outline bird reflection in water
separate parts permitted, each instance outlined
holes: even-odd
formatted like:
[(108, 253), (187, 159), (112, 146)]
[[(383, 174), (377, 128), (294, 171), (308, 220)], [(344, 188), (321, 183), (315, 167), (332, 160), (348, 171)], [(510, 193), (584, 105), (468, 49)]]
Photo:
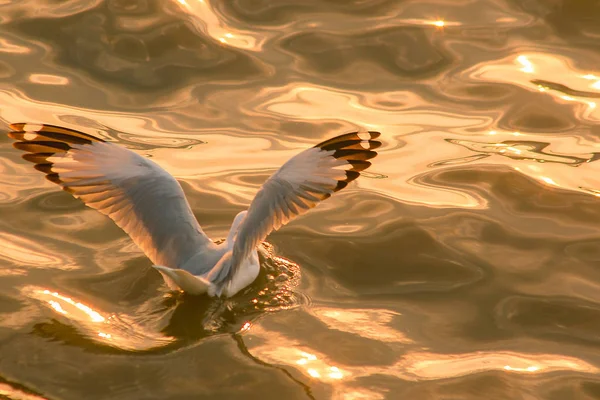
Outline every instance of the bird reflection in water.
[(205, 297), (191, 296), (178, 292), (169, 292), (148, 299), (138, 306), (133, 313), (106, 312), (68, 295), (46, 288), (26, 289), (30, 296), (48, 305), (56, 313), (51, 322), (36, 323), (34, 333), (68, 344), (93, 349), (100, 347), (100, 351), (119, 352), (163, 352), (182, 347), (214, 335), (243, 333), (251, 328), (253, 320), (266, 312), (273, 312), (297, 307), (306, 301), (294, 291), (300, 280), (300, 266), (290, 261), (274, 255), (272, 246), (265, 243), (261, 263), (264, 267), (256, 281), (233, 299), (213, 299)]
[[(265, 312), (272, 312), (295, 308), (306, 302), (305, 298), (294, 290), (300, 282), (300, 267), (295, 263), (282, 257), (274, 255), (273, 246), (267, 243), (263, 243), (263, 252), (260, 256), (262, 269), (255, 283), (241, 292), (234, 298), (215, 300), (197, 296), (190, 296), (183, 293), (171, 293), (165, 297), (166, 312), (170, 314), (168, 322), (161, 331), (165, 335), (175, 337), (181, 340), (193, 341), (217, 334), (228, 333), (236, 333), (246, 331), (252, 326), (250, 321)], [(189, 321), (199, 321), (191, 325)]]

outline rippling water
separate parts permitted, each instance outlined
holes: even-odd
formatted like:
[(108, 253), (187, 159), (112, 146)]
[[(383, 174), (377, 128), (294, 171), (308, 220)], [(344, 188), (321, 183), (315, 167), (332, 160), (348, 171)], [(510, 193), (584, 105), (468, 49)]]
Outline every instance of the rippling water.
[(188, 298), (168, 293), (150, 262), (111, 221), (50, 184), (22, 160), (6, 135), (0, 135), (0, 397), (12, 399), (190, 399), (194, 398), (351, 399), (600, 399), (600, 163), (600, 107), (600, 3), (594, 0), (463, 0), (459, 1), (317, 0), (242, 0), (217, 2), (208, 0), (0, 0), (0, 126), (22, 121), (55, 123), (108, 137), (152, 158), (179, 179), (205, 232), (223, 239), (234, 215), (248, 204), (266, 177), (291, 156), (327, 137), (361, 127), (382, 132), (383, 146), (369, 173), (313, 211), (270, 236), (263, 250), (263, 272), (252, 286), (231, 300)]

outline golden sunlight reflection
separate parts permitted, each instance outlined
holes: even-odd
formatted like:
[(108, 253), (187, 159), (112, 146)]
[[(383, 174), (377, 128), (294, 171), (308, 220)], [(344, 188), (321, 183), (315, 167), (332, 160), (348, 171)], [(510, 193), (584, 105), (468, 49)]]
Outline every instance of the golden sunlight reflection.
[[(306, 144), (278, 140), (277, 149), (269, 149), (271, 142), (263, 138), (238, 138), (233, 141), (225, 134), (206, 134), (207, 145), (196, 147), (187, 151), (174, 154), (172, 150), (167, 149), (155, 151), (155, 159), (170, 172), (180, 178), (195, 177), (189, 183), (194, 188), (208, 194), (213, 194), (225, 199), (228, 203), (246, 206), (256, 194), (260, 182), (251, 184), (239, 178), (252, 175), (263, 174), (265, 178), (302, 149), (307, 148)], [(460, 191), (444, 191), (440, 194), (437, 188), (433, 188), (414, 185), (406, 185), (406, 181), (419, 171), (427, 161), (419, 157), (419, 152), (405, 155), (406, 166), (400, 170), (397, 169), (397, 158), (385, 156), (385, 150), (381, 147), (377, 167), (381, 170), (396, 170), (397, 174), (386, 179), (365, 179), (352, 185), (392, 193), (417, 202), (424, 201), (437, 204), (455, 204), (464, 207), (481, 207), (480, 200)], [(443, 139), (443, 132), (434, 132), (429, 136), (420, 138), (423, 142), (433, 143)], [(392, 137), (386, 140), (394, 143)], [(248, 170), (249, 165), (253, 166), (253, 170)], [(196, 163), (201, 158), (203, 163)], [(328, 207), (325, 203), (322, 207)]]
[(478, 372), (494, 370), (499, 370), (520, 373), (547, 373), (560, 370), (567, 371), (582, 372), (594, 374), (598, 373), (598, 369), (591, 364), (579, 359), (562, 355), (542, 354), (527, 354), (507, 351), (489, 352), (476, 352), (450, 355), (420, 352), (408, 354), (396, 365), (404, 370), (405, 378), (412, 379), (444, 379), (468, 375)]
[(69, 85), (69, 79), (65, 77), (56, 75), (44, 74), (31, 74), (29, 77), (29, 81), (33, 83), (45, 85)]
[(356, 334), (363, 337), (385, 342), (412, 343), (412, 340), (407, 337), (404, 333), (389, 326), (394, 319), (400, 316), (400, 314), (384, 309), (352, 309), (317, 307), (313, 307), (312, 311), (316, 317), (326, 324), (329, 328)]
[(48, 300), (48, 302), (51, 306), (53, 308), (58, 312), (62, 314), (68, 314), (67, 311), (64, 310), (59, 302), (52, 300)]
[[(347, 369), (339, 366), (328, 360), (325, 355), (301, 345), (295, 341), (291, 341), (278, 333), (268, 332), (269, 340), (258, 346), (251, 348), (251, 353), (266, 362), (275, 364), (290, 365), (302, 372), (306, 377), (319, 380), (325, 382), (334, 382), (341, 381), (347, 378), (351, 375)], [(268, 333), (260, 326), (256, 326), (256, 329), (252, 331), (253, 335), (264, 335)], [(249, 337), (252, 335), (247, 335), (244, 337)]]
[(599, 97), (600, 93), (593, 91), (600, 89), (600, 80), (596, 75), (579, 71), (573, 67), (574, 63), (569, 58), (543, 53), (519, 54), (516, 58), (510, 57), (494, 62), (487, 61), (472, 68), (469, 74), (472, 79), (482, 81), (507, 83), (538, 91), (546, 95), (550, 95), (559, 100), (584, 105), (580, 117), (584, 119), (591, 119), (596, 120), (600, 119), (600, 115), (596, 114), (597, 105), (595, 101), (591, 101), (589, 97)]
[(540, 179), (545, 182), (551, 185), (555, 186), (559, 186), (552, 178), (544, 176), (540, 176)]
[[(141, 137), (150, 138), (182, 137), (172, 132), (159, 131), (153, 119), (135, 114), (112, 112), (105, 110), (93, 110), (75, 107), (49, 102), (43, 102), (30, 99), (23, 92), (0, 90), (0, 102), (2, 106), (0, 110), (0, 118), (6, 121), (29, 121), (34, 122), (41, 121), (45, 123), (69, 127), (59, 116), (69, 115), (94, 124), (93, 126), (88, 126), (87, 131), (103, 137), (102, 129), (104, 126), (114, 128), (124, 132), (134, 132)], [(85, 126), (75, 126), (76, 129), (86, 130)], [(20, 164), (22, 168), (30, 170), (31, 167)]]
[[(58, 300), (53, 300), (51, 299), (47, 301), (54, 309), (63, 314), (67, 314), (75, 312), (74, 308), (82, 312), (88, 316), (92, 322), (105, 322), (105, 318), (99, 313), (88, 306), (79, 302), (75, 301), (69, 297), (64, 296), (56, 292), (52, 292), (49, 290), (46, 289), (42, 290), (37, 290), (38, 294), (42, 294), (49, 297), (52, 297)], [(66, 311), (64, 307), (68, 307), (66, 308), (70, 311)]]
[(525, 368), (513, 367), (512, 367), (508, 365), (504, 366), (504, 369), (508, 371), (523, 372), (537, 372), (539, 369), (539, 367), (535, 366), (530, 366)]
[(517, 61), (522, 65), (521, 71), (528, 73), (534, 73), (535, 71), (533, 65), (525, 55), (521, 55), (517, 57)]
[(197, 29), (208, 34), (212, 38), (224, 44), (238, 48), (255, 51), (260, 51), (266, 39), (265, 35), (258, 30), (235, 30), (224, 21), (219, 16), (213, 9), (209, 1), (197, 0), (176, 0), (182, 9), (192, 16)]
[(6, 39), (4, 38), (0, 38), (0, 53), (26, 54), (31, 53), (31, 49), (11, 43)]
[(22, 237), (4, 232), (0, 232), (0, 259), (22, 266), (33, 267), (39, 267), (67, 269), (74, 269), (73, 265), (65, 260), (53, 254), (54, 252), (43, 246), (37, 241), (30, 240)]
[[(497, 142), (472, 141), (460, 139), (451, 139), (447, 142), (459, 145), (479, 154), (491, 154), (502, 156), (504, 160), (498, 159), (493, 162), (508, 164), (512, 169), (528, 176), (544, 184), (564, 189), (597, 195), (596, 191), (600, 189), (600, 164), (594, 162), (600, 153), (600, 144), (583, 139), (566, 136), (554, 137), (548, 142), (539, 142), (540, 136), (536, 134), (528, 134), (513, 132), (489, 131)], [(579, 168), (576, 174), (566, 166)], [(481, 161), (472, 162), (489, 163), (488, 158)], [(590, 149), (598, 149), (596, 153), (590, 153)], [(519, 140), (515, 140), (513, 136), (519, 136)]]
[[(462, 146), (470, 150), (481, 153), (500, 155), (519, 160), (528, 161), (535, 161), (539, 163), (558, 163), (573, 166), (577, 166), (586, 163), (593, 158), (593, 154), (588, 153), (561, 154), (556, 151), (551, 152), (546, 149), (550, 145), (549, 143), (530, 141), (505, 140), (499, 143), (489, 142), (480, 142), (457, 139), (450, 139), (448, 142)], [(501, 135), (522, 136), (517, 132), (506, 132)], [(559, 144), (555, 142), (553, 145)]]
[[(443, 207), (452, 206), (474, 208), (483, 208), (487, 206), (480, 198), (459, 189), (422, 184), (414, 179), (428, 169), (432, 161), (419, 149), (436, 146), (436, 159), (443, 158), (447, 154), (449, 159), (456, 154), (456, 150), (439, 144), (447, 138), (448, 130), (459, 129), (483, 130), (494, 122), (488, 116), (456, 114), (430, 108), (422, 109), (423, 99), (408, 91), (402, 91), (379, 93), (367, 93), (355, 91), (339, 90), (312, 84), (290, 84), (279, 88), (266, 88), (258, 97), (261, 104), (253, 105), (254, 113), (259, 116), (280, 117), (313, 123), (317, 121), (331, 121), (332, 116), (339, 120), (365, 129), (378, 130), (386, 133), (383, 137), (384, 146), (378, 150), (379, 154), (375, 171), (395, 171), (383, 180), (364, 179), (356, 184), (361, 187), (391, 194), (405, 202), (425, 203), (430, 207)], [(411, 103), (411, 108), (401, 111), (379, 107), (379, 103), (391, 100), (397, 103)], [(398, 157), (391, 154), (401, 146), (406, 147), (401, 150), (402, 168), (398, 169)], [(411, 145), (418, 139), (418, 148)]]
[(249, 322), (245, 322), (247, 323), (244, 323), (240, 330), (242, 332), (246, 332), (250, 329), (251, 325), (251, 323)]
[(135, 320), (126, 314), (114, 314), (108, 315), (100, 310), (96, 309), (91, 304), (86, 304), (74, 298), (46, 288), (27, 287), (23, 289), (28, 296), (36, 299), (49, 306), (49, 309), (67, 319), (69, 323), (81, 333), (86, 335), (91, 339), (119, 349), (136, 350), (145, 350), (164, 346), (172, 342), (174, 338), (162, 335), (159, 331), (149, 330), (135, 322)]
[(385, 393), (378, 393), (368, 389), (364, 388), (359, 388), (353, 387), (348, 390), (338, 394), (335, 398), (342, 400), (380, 400), (388, 398)]
[(0, 398), (4, 398), (18, 400), (48, 400), (45, 398), (40, 396), (25, 392), (19, 389), (13, 387), (9, 384), (5, 383), (0, 383)]
[(596, 81), (594, 82), (590, 85), (590, 88), (595, 89), (599, 89), (600, 91), (600, 77), (598, 77), (592, 74), (586, 74), (581, 77), (587, 80), (592, 80)]
[(273, 350), (273, 354), (277, 356), (278, 355), (285, 358), (290, 357), (295, 360), (295, 365), (312, 378), (324, 381), (340, 380), (348, 376), (348, 372), (344, 371), (337, 366), (329, 364), (323, 355), (316, 356), (313, 352), (309, 352), (298, 349), (293, 349), (282, 347), (275, 347)]
[(428, 126), (444, 129), (460, 127), (464, 128), (484, 126), (493, 120), (479, 116), (469, 117), (433, 110), (424, 111), (415, 107), (424, 101), (413, 94), (406, 92), (393, 92), (396, 98), (411, 102), (414, 108), (400, 113), (396, 110), (387, 110), (375, 107), (379, 98), (392, 95), (392, 93), (367, 94), (363, 93), (337, 90), (331, 88), (309, 84), (302, 85), (290, 85), (278, 89), (280, 96), (272, 97), (255, 108), (263, 111), (267, 114), (272, 114), (304, 120), (329, 120), (333, 114), (341, 120), (348, 121), (365, 128), (374, 129), (380, 129), (384, 127), (397, 126), (403, 129), (423, 125), (426, 120)]
[(441, 18), (435, 19), (430, 19), (408, 18), (398, 20), (398, 22), (407, 25), (425, 25), (434, 26), (440, 28), (461, 26), (462, 23), (455, 21), (447, 21)]
[[(453, 158), (457, 151), (450, 146), (438, 146), (447, 136), (447, 131), (454, 129), (483, 129), (493, 123), (492, 117), (463, 115), (420, 108), (425, 101), (411, 91), (402, 91), (370, 94), (348, 91), (338, 91), (319, 86), (291, 84), (279, 87), (268, 87), (252, 97), (252, 103), (247, 105), (258, 119), (265, 116), (271, 118), (276, 114), (282, 114), (286, 119), (330, 121), (332, 114), (353, 125), (385, 132), (384, 145), (379, 151), (378, 162), (373, 172), (396, 171), (385, 179), (365, 179), (357, 181), (352, 185), (389, 194), (408, 202), (426, 203), (431, 207), (456, 207), (483, 208), (487, 206), (482, 199), (462, 190), (417, 184), (408, 184), (434, 161), (423, 156), (422, 152), (409, 145), (402, 150), (403, 168), (398, 169), (398, 157), (388, 150), (397, 150), (418, 133), (419, 147), (435, 146), (439, 150), (430, 154), (438, 159)], [(198, 129), (206, 143), (180, 151), (164, 148), (152, 150), (153, 158), (169, 172), (180, 179), (195, 178), (189, 182), (192, 186), (202, 184), (200, 191), (230, 196), (233, 204), (247, 205), (256, 193), (257, 187), (244, 182), (232, 181), (242, 171), (246, 174), (264, 170), (265, 177), (302, 149), (309, 147), (310, 143), (300, 143), (296, 140), (275, 139), (239, 136), (233, 141), (231, 130)], [(181, 137), (181, 133), (165, 131), (151, 119), (134, 114), (126, 114), (104, 111), (100, 112), (35, 101), (25, 98), (23, 94), (0, 90), (0, 116), (5, 120), (43, 121), (49, 124), (66, 125), (57, 115), (72, 115), (85, 120), (95, 121), (98, 128), (73, 127), (102, 135), (101, 127), (105, 126), (147, 138)], [(379, 101), (409, 102), (414, 108), (401, 113), (376, 107)], [(239, 95), (239, 90), (224, 90), (217, 93), (226, 101)], [(247, 172), (250, 165), (254, 169)]]
[[(541, 374), (559, 371), (567, 371), (594, 374), (599, 372), (598, 368), (583, 360), (561, 354), (532, 354), (509, 351), (480, 351), (457, 354), (442, 354), (424, 351), (410, 351), (410, 347), (403, 343), (387, 343), (388, 348), (393, 358), (391, 363), (376, 365), (353, 364), (347, 365), (332, 361), (325, 346), (320, 352), (309, 348), (306, 341), (290, 337), (279, 331), (266, 330), (260, 323), (255, 325), (252, 333), (243, 337), (250, 338), (255, 337), (261, 340), (248, 340), (248, 349), (253, 356), (266, 363), (287, 366), (292, 370), (298, 371), (309, 380), (317, 380), (330, 386), (333, 393), (332, 398), (381, 398), (377, 392), (370, 392), (370, 388), (361, 388), (360, 384), (367, 377), (383, 377), (387, 376), (409, 381), (433, 380), (454, 378), (489, 371), (495, 371), (499, 373), (524, 374)], [(351, 397), (355, 393), (368, 393), (371, 397)], [(334, 353), (339, 353), (339, 347)]]
[[(571, 96), (565, 95), (561, 95), (563, 96), (558, 96), (562, 99), (566, 101), (573, 102), (577, 102), (581, 103), (586, 104), (588, 105), (590, 109), (594, 109), (596, 106), (596, 102), (592, 101), (582, 100), (578, 100), (578, 99)], [(544, 90), (542, 91), (545, 91), (545, 87)]]

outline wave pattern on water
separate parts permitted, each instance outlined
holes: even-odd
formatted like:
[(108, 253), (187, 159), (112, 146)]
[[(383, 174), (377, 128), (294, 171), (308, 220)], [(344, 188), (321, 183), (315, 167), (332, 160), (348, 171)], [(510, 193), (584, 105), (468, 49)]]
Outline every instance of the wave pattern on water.
[(214, 300), (169, 294), (146, 258), (112, 222), (50, 184), (20, 158), (5, 135), (0, 140), (0, 397), (31, 399), (253, 398), (259, 393), (276, 398), (384, 399), (389, 398), (591, 399), (600, 397), (598, 318), (600, 314), (600, 172), (599, 168), (600, 8), (595, 1), (435, 0), (398, 2), (387, 0), (228, 1), (200, 0), (29, 0), (0, 3), (0, 129), (12, 122), (29, 121), (63, 125), (101, 136), (150, 157), (179, 179), (202, 228), (218, 241), (226, 235), (234, 214), (247, 207), (263, 181), (291, 156), (327, 137), (355, 129), (379, 130), (383, 145), (369, 172), (337, 195), (268, 238), (261, 251), (262, 270), (257, 282), (232, 299)]

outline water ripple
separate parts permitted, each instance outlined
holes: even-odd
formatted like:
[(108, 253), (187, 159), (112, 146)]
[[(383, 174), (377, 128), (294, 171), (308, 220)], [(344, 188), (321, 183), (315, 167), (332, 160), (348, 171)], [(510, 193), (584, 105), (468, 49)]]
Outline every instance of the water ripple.
[[(245, 71), (247, 80), (258, 79), (263, 73), (260, 63), (249, 55), (229, 49), (207, 40), (192, 27), (167, 10), (171, 7), (167, 2), (149, 1), (146, 7), (137, 9), (133, 16), (129, 7), (119, 7), (112, 1), (113, 7), (105, 7), (98, 3), (95, 7), (77, 10), (71, 15), (58, 17), (42, 15), (12, 22), (8, 29), (37, 40), (61, 51), (55, 57), (59, 64), (72, 70), (80, 70), (98, 80), (120, 86), (152, 91), (166, 87), (182, 86), (191, 80), (239, 79), (239, 71)], [(135, 24), (123, 23), (128, 19), (152, 21), (141, 29)], [(69, 41), (69, 37), (77, 37), (77, 41)], [(165, 43), (169, 44), (171, 51), (165, 47)], [(231, 73), (234, 64), (236, 73)], [(62, 43), (70, 43), (67, 47)]]
[(41, 399), (250, 398), (265, 392), (276, 398), (358, 398), (565, 399), (596, 398), (600, 395), (598, 337), (600, 236), (599, 121), (600, 72), (598, 6), (594, 1), (443, 1), (338, 0), (271, 1), (156, 0), (0, 1), (0, 129), (20, 120), (73, 127), (125, 146), (152, 159), (178, 179), (204, 231), (219, 241), (226, 235), (234, 215), (248, 206), (266, 178), (294, 154), (334, 135), (359, 129), (381, 130), (382, 147), (369, 172), (330, 199), (271, 235), (261, 252), (262, 269), (257, 282), (232, 299), (195, 298), (168, 292), (145, 256), (113, 222), (52, 185), (20, 158), (5, 135), (0, 135), (0, 397)]

